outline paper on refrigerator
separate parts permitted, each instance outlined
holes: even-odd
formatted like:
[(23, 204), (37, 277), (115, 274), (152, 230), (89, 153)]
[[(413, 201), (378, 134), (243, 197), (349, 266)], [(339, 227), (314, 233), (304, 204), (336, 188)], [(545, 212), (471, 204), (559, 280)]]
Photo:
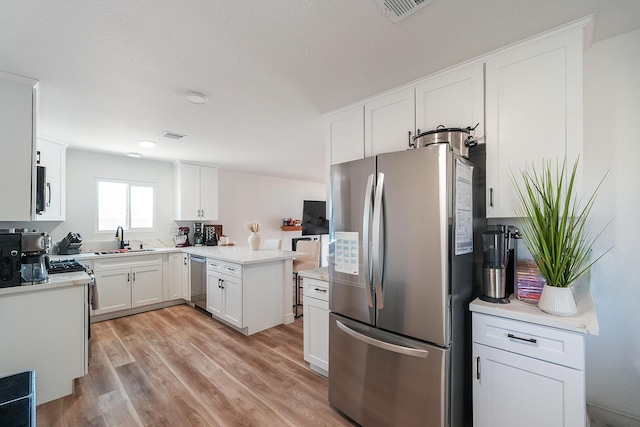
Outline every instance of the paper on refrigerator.
[(355, 275), (359, 275), (359, 253), (358, 249), (359, 241), (359, 232), (335, 232), (335, 271)]

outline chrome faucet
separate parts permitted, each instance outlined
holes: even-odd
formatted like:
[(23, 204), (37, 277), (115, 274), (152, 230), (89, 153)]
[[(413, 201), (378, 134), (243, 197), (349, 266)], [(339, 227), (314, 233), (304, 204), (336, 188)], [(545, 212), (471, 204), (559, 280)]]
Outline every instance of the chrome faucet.
[(124, 235), (124, 231), (122, 226), (118, 226), (116, 230), (115, 237), (117, 241), (119, 238), (120, 243), (119, 244), (119, 249), (124, 249), (125, 247)]

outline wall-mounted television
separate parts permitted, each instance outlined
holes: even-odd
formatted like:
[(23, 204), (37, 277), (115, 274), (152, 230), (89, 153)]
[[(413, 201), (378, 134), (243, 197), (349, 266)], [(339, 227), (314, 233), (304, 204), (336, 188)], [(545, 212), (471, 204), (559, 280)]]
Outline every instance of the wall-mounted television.
[(329, 234), (329, 221), (326, 217), (326, 201), (316, 201), (304, 200), (303, 204), (302, 227), (302, 235), (316, 235)]

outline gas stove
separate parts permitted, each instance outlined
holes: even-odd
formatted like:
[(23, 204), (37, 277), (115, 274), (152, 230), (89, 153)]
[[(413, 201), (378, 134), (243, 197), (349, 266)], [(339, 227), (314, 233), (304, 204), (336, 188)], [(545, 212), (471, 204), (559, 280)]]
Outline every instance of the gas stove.
[(74, 272), (85, 271), (86, 269), (85, 265), (81, 263), (76, 259), (64, 259), (66, 260), (50, 261), (50, 265), (48, 269), (49, 274), (67, 273)]

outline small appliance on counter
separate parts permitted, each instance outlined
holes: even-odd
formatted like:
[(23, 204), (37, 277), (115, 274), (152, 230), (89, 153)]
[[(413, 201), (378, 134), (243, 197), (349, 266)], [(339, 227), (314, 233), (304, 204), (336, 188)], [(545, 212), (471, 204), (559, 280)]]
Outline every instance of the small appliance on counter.
[(203, 246), (204, 242), (203, 228), (201, 223), (196, 222), (195, 224), (194, 222), (194, 246)]
[(21, 235), (11, 230), (4, 230), (0, 232), (0, 288), (20, 286), (21, 282)]
[(509, 303), (509, 295), (514, 292), (517, 280), (516, 268), (517, 260), (517, 246), (515, 240), (521, 238), (520, 232), (515, 226), (499, 225), (488, 225), (485, 233), (483, 233), (483, 277), (482, 290), (480, 298), (484, 301), (502, 304)]
[(49, 282), (48, 270), (49, 266), (49, 251), (51, 247), (51, 237), (47, 233), (31, 232), (25, 232), (21, 234), (21, 248), (22, 252), (21, 265), (21, 274), (23, 282), (34, 284)]
[(190, 231), (189, 227), (178, 227), (177, 232), (173, 239), (175, 244), (176, 244), (176, 247), (186, 247), (190, 246), (189, 237), (189, 231)]
[(204, 238), (206, 246), (215, 246), (219, 245), (220, 237), (222, 234), (222, 225), (204, 225)]
[(59, 254), (63, 255), (76, 254), (80, 254), (80, 248), (82, 244), (82, 236), (78, 233), (69, 232), (58, 244)]

